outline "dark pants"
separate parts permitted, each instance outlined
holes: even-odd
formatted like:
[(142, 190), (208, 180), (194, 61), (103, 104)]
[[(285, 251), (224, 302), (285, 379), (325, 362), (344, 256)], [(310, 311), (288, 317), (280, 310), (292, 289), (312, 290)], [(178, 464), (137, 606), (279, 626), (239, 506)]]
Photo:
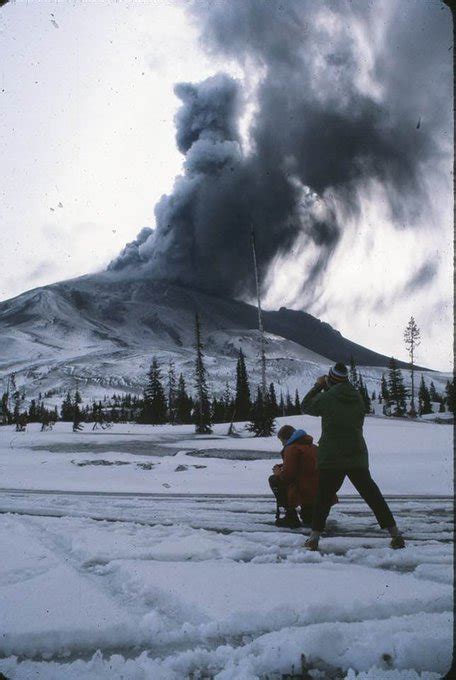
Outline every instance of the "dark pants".
[(381, 528), (389, 528), (395, 525), (395, 520), (380, 490), (372, 478), (368, 469), (362, 468), (340, 469), (319, 469), (319, 485), (312, 520), (312, 530), (323, 532), (334, 496), (341, 487), (346, 475), (360, 495), (372, 510)]
[[(268, 482), (277, 502), (277, 515), (278, 517), (280, 507), (283, 507), (287, 513), (288, 512), (294, 509), (288, 507), (287, 492), (287, 485), (278, 477), (274, 475), (270, 475)], [(313, 513), (313, 505), (302, 505), (299, 513), (302, 521), (305, 524), (311, 524)]]

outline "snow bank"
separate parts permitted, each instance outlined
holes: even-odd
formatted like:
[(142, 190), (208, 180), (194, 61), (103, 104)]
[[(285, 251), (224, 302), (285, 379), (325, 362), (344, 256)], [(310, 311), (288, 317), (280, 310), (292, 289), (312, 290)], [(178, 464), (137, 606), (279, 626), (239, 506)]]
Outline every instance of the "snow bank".
[[(347, 680), (436, 680), (448, 671), (451, 662), (449, 634), (444, 641), (437, 631), (443, 626), (448, 627), (448, 619), (440, 615), (414, 615), (379, 621), (369, 621), (354, 623), (319, 624), (302, 627), (295, 627), (264, 635), (237, 648), (230, 645), (222, 645), (213, 649), (201, 647), (175, 654), (163, 659), (153, 659), (145, 652), (133, 659), (126, 659), (119, 655), (104, 658), (97, 653), (87, 662), (80, 660), (68, 664), (25, 662), (19, 663), (14, 659), (0, 661), (0, 669), (14, 680), (62, 680), (109, 680), (122, 677), (126, 680), (179, 680), (195, 673), (194, 677), (212, 677), (217, 680), (256, 680), (263, 677), (277, 678), (301, 668), (301, 656), (304, 652), (306, 667), (321, 671), (313, 677), (327, 677), (325, 670), (338, 668), (345, 672)], [(379, 645), (373, 645), (373, 640), (379, 640)]]

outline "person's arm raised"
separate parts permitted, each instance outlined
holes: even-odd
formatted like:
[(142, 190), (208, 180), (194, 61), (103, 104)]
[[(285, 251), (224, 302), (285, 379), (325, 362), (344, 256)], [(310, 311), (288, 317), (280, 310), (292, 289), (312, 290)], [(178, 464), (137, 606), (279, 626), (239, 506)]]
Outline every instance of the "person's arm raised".
[(327, 385), (327, 376), (325, 375), (318, 378), (315, 384), (302, 400), (301, 407), (303, 414), (318, 416), (322, 416), (320, 405), (321, 400), (324, 396), (323, 391)]

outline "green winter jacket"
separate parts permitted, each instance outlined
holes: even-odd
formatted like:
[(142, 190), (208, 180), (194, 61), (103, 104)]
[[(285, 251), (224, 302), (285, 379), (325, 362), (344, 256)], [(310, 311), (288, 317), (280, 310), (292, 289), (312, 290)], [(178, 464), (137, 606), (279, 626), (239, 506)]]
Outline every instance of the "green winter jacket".
[(363, 435), (363, 426), (365, 414), (365, 407), (362, 397), (356, 388), (349, 381), (332, 386), (329, 390), (316, 394), (313, 389), (304, 398), (302, 405), (303, 413), (322, 417), (322, 434), (319, 441), (318, 456), (318, 469), (346, 469), (356, 467), (368, 468), (368, 451)]

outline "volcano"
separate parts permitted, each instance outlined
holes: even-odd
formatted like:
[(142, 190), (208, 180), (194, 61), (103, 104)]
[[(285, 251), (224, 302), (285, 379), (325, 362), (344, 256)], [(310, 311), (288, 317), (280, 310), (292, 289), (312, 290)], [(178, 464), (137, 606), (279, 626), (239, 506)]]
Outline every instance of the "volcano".
[[(170, 360), (190, 380), (193, 365), (194, 315), (198, 312), (202, 325), (208, 370), (215, 390), (222, 390), (227, 381), (233, 381), (233, 365), (241, 346), (250, 365), (253, 382), (258, 370), (259, 340), (257, 308), (247, 303), (152, 279), (120, 279), (108, 271), (40, 287), (0, 303), (0, 378), (15, 372), (17, 381), (31, 395), (40, 392), (62, 393), (79, 381), (95, 396), (113, 390), (141, 392), (151, 357), (156, 354), (165, 370)], [(367, 368), (387, 366), (388, 358), (347, 339), (329, 325), (305, 312), (283, 308), (264, 312), (269, 380), (289, 390), (309, 382), (332, 362), (340, 359), (348, 363), (352, 355), (357, 364)]]

